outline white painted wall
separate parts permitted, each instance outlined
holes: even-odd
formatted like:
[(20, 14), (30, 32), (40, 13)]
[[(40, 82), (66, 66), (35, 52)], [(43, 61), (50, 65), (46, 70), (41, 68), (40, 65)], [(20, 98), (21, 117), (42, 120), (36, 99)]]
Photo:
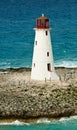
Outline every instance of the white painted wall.
[[(31, 75), (31, 79), (38, 80), (46, 80), (44, 79), (49, 80), (59, 80), (59, 77), (56, 75), (54, 67), (53, 57), (51, 43), (50, 33), (50, 29), (39, 29), (35, 28), (35, 35), (34, 48), (33, 55), (32, 68)], [(50, 63), (51, 63), (51, 72), (47, 70), (47, 64)], [(49, 57), (47, 57), (47, 52), (49, 52)], [(46, 35), (46, 30), (48, 33), (48, 35)], [(37, 44), (36, 46), (36, 42), (37, 40)], [(35, 67), (34, 65), (35, 63)]]

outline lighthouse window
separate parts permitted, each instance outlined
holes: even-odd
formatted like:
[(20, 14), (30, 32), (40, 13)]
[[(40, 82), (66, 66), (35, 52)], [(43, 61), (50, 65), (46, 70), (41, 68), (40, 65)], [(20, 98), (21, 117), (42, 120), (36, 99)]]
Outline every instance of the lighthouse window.
[(38, 26), (40, 26), (40, 20), (37, 21)]
[(49, 22), (47, 20), (46, 25), (47, 28), (49, 26)]
[(47, 65), (47, 70), (50, 71), (51, 71), (51, 64), (49, 62)]
[(46, 37), (48, 35), (48, 31), (46, 31)]
[(47, 52), (47, 56), (49, 57), (49, 52)]
[(37, 41), (35, 41), (35, 45), (37, 45)]
[(35, 68), (35, 64), (34, 62), (34, 66)]
[(44, 22), (46, 21), (42, 20), (41, 21), (41, 25), (44, 26)]

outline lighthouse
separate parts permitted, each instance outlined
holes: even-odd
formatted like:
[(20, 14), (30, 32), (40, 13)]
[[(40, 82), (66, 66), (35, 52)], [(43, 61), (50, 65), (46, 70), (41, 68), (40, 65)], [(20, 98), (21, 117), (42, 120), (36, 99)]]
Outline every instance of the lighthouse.
[(35, 31), (34, 49), (33, 53), (32, 66), (31, 75), (31, 79), (36, 80), (59, 80), (59, 78), (55, 71), (53, 57), (52, 48), (50, 35), (50, 31), (51, 29), (49, 23), (49, 19), (42, 14), (42, 16), (36, 19), (36, 25), (34, 29)]

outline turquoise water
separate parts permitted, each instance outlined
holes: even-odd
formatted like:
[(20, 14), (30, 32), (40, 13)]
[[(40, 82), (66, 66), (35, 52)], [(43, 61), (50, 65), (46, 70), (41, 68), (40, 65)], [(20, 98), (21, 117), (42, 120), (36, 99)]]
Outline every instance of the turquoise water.
[(0, 130), (77, 130), (77, 117), (70, 117), (72, 118), (65, 119), (63, 118), (57, 121), (56, 120), (52, 121), (47, 121), (46, 119), (44, 123), (44, 120), (43, 122), (31, 123), (22, 123), (18, 121), (14, 122), (11, 124), (9, 126), (8, 122), (6, 126), (6, 124), (4, 125), (0, 125)]
[(33, 48), (34, 38), (34, 32), (33, 28), (35, 27), (36, 22), (36, 18), (40, 16), (43, 12), (49, 19), (50, 17), (50, 24), (52, 29), (51, 31), (52, 43), (54, 58), (55, 62), (55, 66), (56, 66), (77, 67), (77, 0), (0, 0), (0, 68), (19, 67), (31, 67), (32, 59)]

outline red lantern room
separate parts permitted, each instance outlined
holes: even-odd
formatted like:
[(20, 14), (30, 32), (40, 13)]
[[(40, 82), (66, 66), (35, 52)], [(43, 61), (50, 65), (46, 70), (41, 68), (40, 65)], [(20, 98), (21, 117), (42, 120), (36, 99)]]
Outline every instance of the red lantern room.
[(42, 16), (38, 18), (37, 17), (36, 24), (36, 28), (41, 29), (46, 29), (50, 28), (49, 23), (49, 19), (44, 16), (44, 14), (42, 14)]

